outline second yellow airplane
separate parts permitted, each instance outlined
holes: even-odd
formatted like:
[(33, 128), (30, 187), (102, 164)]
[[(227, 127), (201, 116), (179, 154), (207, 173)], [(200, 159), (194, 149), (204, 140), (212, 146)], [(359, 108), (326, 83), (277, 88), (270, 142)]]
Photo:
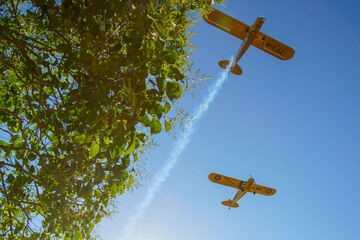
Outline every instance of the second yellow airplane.
[(253, 178), (250, 178), (246, 181), (244, 181), (229, 177), (219, 174), (215, 173), (211, 173), (208, 177), (210, 181), (223, 185), (234, 188), (239, 189), (232, 200), (230, 199), (226, 201), (220, 202), (224, 205), (230, 207), (236, 208), (240, 205), (236, 202), (241, 198), (248, 192), (250, 192), (254, 194), (258, 193), (266, 196), (270, 196), (276, 193), (276, 189), (271, 188), (258, 185), (253, 182), (255, 182)]

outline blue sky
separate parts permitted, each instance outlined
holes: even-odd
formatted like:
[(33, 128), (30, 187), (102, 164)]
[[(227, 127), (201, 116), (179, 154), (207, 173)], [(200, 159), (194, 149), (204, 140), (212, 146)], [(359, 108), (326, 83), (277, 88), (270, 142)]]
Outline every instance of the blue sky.
[[(358, 12), (360, 5), (357, 1), (319, 0), (315, 1), (273, 0), (241, 1), (229, 0), (224, 8), (214, 7), (250, 25), (259, 17), (267, 17), (261, 31), (295, 49), (295, 57), (288, 61), (281, 61), (253, 47), (249, 48), (239, 63), (243, 70), (243, 76), (230, 75), (214, 101), (197, 126), (190, 143), (180, 157), (179, 162), (163, 185), (137, 226), (134, 240), (227, 239), (267, 239), (271, 240), (306, 239), (358, 239), (359, 210), (360, 194), (357, 190), (360, 165), (360, 93), (360, 16)], [(195, 99), (188, 97), (183, 100), (183, 106), (191, 113), (207, 94), (207, 90), (222, 71), (216, 63), (235, 54), (241, 41), (201, 21), (193, 28), (197, 35), (192, 39), (197, 48), (193, 57), (195, 67), (212, 78), (195, 91)], [(116, 205), (118, 213), (103, 222), (97, 229), (98, 235), (105, 240), (119, 239), (124, 230), (127, 221), (135, 212), (153, 178), (144, 180), (144, 186), (118, 199)], [(213, 171), (233, 177), (246, 180), (251, 174), (258, 184), (276, 188), (278, 193), (271, 197), (247, 194), (238, 202), (240, 208), (229, 210), (219, 203), (233, 197), (236, 190), (211, 183), (206, 176)], [(157, 138), (158, 146), (147, 155), (146, 166), (148, 172), (155, 174), (165, 162), (175, 144), (175, 139), (164, 134)]]

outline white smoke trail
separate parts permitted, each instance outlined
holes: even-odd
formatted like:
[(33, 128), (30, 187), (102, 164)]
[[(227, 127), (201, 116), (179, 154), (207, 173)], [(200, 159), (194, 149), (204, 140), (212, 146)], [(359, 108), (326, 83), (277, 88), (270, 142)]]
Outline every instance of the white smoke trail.
[[(152, 185), (150, 185), (149, 189), (145, 197), (138, 208), (135, 214), (133, 215), (125, 228), (124, 234), (121, 240), (133, 240), (132, 237), (137, 223), (143, 216), (146, 210), (150, 204), (155, 194), (169, 175), (171, 170), (174, 168), (177, 162), (180, 155), (190, 141), (191, 136), (194, 131), (194, 121), (192, 121), (188, 124), (186, 124), (185, 129), (183, 134), (176, 143), (174, 148), (170, 154), (164, 165), (160, 170), (155, 176)], [(222, 71), (219, 77), (212, 87), (209, 90), (209, 94), (200, 105), (196, 111), (194, 117), (196, 120), (200, 120), (202, 116), (207, 110), (214, 99), (217, 93), (225, 81), (228, 77), (230, 67), (233, 61), (231, 60), (226, 70)]]

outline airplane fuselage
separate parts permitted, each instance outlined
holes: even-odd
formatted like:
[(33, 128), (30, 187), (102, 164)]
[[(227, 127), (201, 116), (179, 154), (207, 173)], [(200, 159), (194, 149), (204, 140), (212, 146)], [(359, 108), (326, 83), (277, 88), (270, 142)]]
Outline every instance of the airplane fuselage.
[(255, 22), (251, 28), (249, 29), (248, 30), (247, 35), (240, 46), (240, 47), (235, 57), (235, 59), (233, 63), (233, 67), (235, 65), (247, 50), (253, 41), (256, 37), (257, 34), (264, 23), (264, 18), (257, 18)]
[(235, 202), (236, 202), (241, 198), (249, 191), (250, 187), (254, 182), (254, 179), (253, 178), (249, 178), (247, 182), (244, 183), (236, 193), (232, 201)]
[(223, 60), (218, 63), (221, 68), (226, 69), (229, 64), (231, 64), (230, 69), (230, 70), (233, 74), (240, 75), (242, 74), (242, 70), (241, 68), (237, 63), (239, 60), (244, 54), (257, 36), (259, 32), (260, 29), (264, 23), (264, 18), (257, 18), (253, 26), (246, 29), (247, 31), (246, 35), (243, 40), (238, 51), (237, 52), (232, 62), (227, 60)]

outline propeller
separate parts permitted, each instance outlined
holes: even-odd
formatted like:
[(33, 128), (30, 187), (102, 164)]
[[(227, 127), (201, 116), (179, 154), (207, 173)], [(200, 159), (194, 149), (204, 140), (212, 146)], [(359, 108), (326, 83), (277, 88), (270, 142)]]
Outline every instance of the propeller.
[[(257, 184), (255, 183), (255, 179), (253, 178), (251, 173), (249, 174), (250, 176), (254, 181), (253, 185), (254, 184)], [(257, 193), (253, 192), (254, 195)]]
[[(249, 173), (250, 177), (250, 178), (254, 179), (251, 173)], [(255, 179), (254, 182), (255, 184)]]

